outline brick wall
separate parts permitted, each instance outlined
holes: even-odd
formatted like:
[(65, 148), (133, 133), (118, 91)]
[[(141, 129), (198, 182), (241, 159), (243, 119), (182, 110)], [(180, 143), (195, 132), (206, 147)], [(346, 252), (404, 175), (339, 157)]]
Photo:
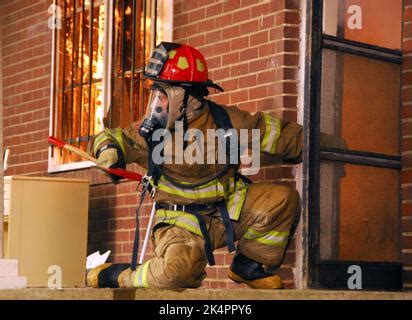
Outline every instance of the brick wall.
[(47, 139), (49, 131), (50, 94), (51, 32), (47, 26), (47, 9), (51, 1), (38, 1), (20, 0), (18, 1), (1, 1), (0, 10), (3, 14), (1, 21), (1, 27), (3, 51), (3, 110), (4, 132), (4, 146), (10, 148), (11, 154), (8, 174), (40, 174), (47, 171)]
[[(299, 10), (299, 0), (221, 0), (187, 0), (175, 0), (174, 40), (188, 43), (199, 48), (207, 58), (211, 78), (225, 88), (225, 92), (211, 97), (218, 103), (237, 105), (241, 108), (253, 112), (260, 110), (271, 112), (281, 117), (296, 120), (297, 110), (297, 66), (298, 62)], [(49, 0), (17, 0), (0, 2), (0, 11), (5, 14), (0, 24), (3, 41), (4, 145), (12, 150), (8, 174), (46, 175), (47, 171), (48, 146), (51, 61), (51, 32), (47, 26)], [(88, 252), (112, 250), (111, 261), (129, 263), (134, 235), (134, 219), (137, 200), (136, 185), (127, 181), (113, 186), (108, 179), (95, 170), (79, 170), (58, 174), (65, 177), (86, 178), (91, 179)], [(205, 287), (222, 288), (239, 287), (227, 279), (227, 268), (231, 261), (231, 255), (226, 254), (226, 249), (222, 249), (216, 255), (217, 266), (207, 269), (208, 277), (204, 283)], [(264, 180), (294, 185), (294, 166), (278, 166), (263, 168), (254, 181)], [(292, 241), (280, 273), (286, 280), (287, 287), (293, 287), (294, 245)], [(151, 204), (145, 204), (140, 215), (140, 223), (143, 239)], [(146, 257), (152, 256), (150, 247)], [(137, 170), (137, 166), (131, 166), (130, 170)]]
[(402, 197), (401, 212), (402, 218), (401, 222), (402, 234), (402, 262), (404, 266), (404, 285), (405, 289), (412, 290), (412, 191), (412, 145), (409, 143), (412, 136), (412, 0), (404, 0), (404, 19), (403, 42), (403, 54), (402, 79), (402, 170), (401, 177)]
[[(205, 0), (176, 0), (174, 7), (174, 40), (195, 46), (205, 55), (210, 72), (209, 77), (225, 89), (224, 93), (212, 95), (211, 98), (216, 102), (229, 105), (235, 105), (250, 112), (263, 111), (271, 112), (277, 116), (296, 121), (297, 115), (297, 82), (299, 53), (299, 45), (300, 1), (296, 0), (227, 0), (223, 1)], [(215, 255), (217, 266), (207, 268), (208, 277), (204, 283), (204, 287), (233, 288), (240, 287), (227, 279), (227, 271), (233, 257), (225, 248), (218, 251)], [(294, 166), (278, 166), (262, 168), (259, 174), (252, 178), (256, 181), (272, 181), (278, 183), (286, 183), (294, 186)], [(284, 279), (287, 287), (294, 287), (292, 269), (294, 264), (295, 247), (292, 241), (279, 273)]]

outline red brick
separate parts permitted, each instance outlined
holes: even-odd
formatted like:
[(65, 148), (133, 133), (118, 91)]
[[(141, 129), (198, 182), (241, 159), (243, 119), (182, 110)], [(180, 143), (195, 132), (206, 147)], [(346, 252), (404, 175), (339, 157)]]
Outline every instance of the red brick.
[[(255, 86), (257, 82), (255, 74), (251, 74), (239, 78), (239, 88), (251, 87)], [(251, 69), (249, 64), (249, 70), (253, 71), (252, 67)]]
[(249, 70), (248, 63), (242, 63), (244, 64), (235, 65), (231, 67), (230, 76), (232, 77), (236, 77), (240, 75), (243, 75), (249, 72)]
[(219, 42), (223, 39), (222, 37), (223, 31), (221, 30), (216, 30), (218, 31), (214, 31), (206, 33), (205, 38), (205, 43), (210, 43)]
[(273, 82), (276, 80), (276, 71), (274, 70), (270, 70), (272, 71), (265, 71), (258, 74), (257, 79), (257, 83), (260, 84), (266, 83)]
[(405, 8), (404, 11), (403, 20), (404, 18), (404, 23), (407, 22), (408, 22), (412, 21), (412, 8)]
[(401, 228), (402, 232), (412, 232), (412, 219), (402, 219), (401, 224)]
[(214, 30), (215, 26), (215, 19), (209, 19), (198, 23), (197, 26), (198, 33), (199, 32), (207, 32), (211, 30)]
[(412, 70), (412, 56), (404, 56), (403, 58), (402, 69), (405, 70)]
[(249, 89), (249, 99), (256, 99), (267, 96), (267, 86), (260, 86), (258, 87)]
[(259, 25), (260, 21), (256, 19), (255, 20), (249, 21), (240, 25), (240, 34), (245, 35), (243, 34), (253, 33), (257, 32), (259, 29)]
[(238, 52), (233, 52), (235, 53), (230, 53), (223, 55), (222, 60), (222, 65), (226, 66), (227, 65), (238, 63), (240, 60), (240, 53)]
[(282, 11), (284, 12), (277, 13), (276, 16), (276, 25), (289, 24), (294, 24), (298, 25), (300, 22), (300, 16), (299, 12), (294, 12)]
[(412, 249), (412, 236), (402, 236), (401, 238), (402, 248), (405, 248)]
[(204, 34), (199, 34), (201, 35), (197, 35), (188, 39), (188, 44), (194, 47), (199, 47), (205, 44), (205, 38)]
[(222, 82), (221, 85), (225, 90), (226, 91), (232, 91), (238, 89), (238, 79), (236, 78), (237, 79), (233, 79), (226, 81)]
[(193, 11), (192, 10), (189, 14), (189, 21), (193, 22), (196, 21), (201, 20), (205, 18), (206, 11), (205, 8), (200, 8), (200, 9)]
[(241, 51), (240, 54), (240, 60), (243, 61), (255, 59), (258, 55), (258, 48), (249, 48), (251, 49), (246, 49)]
[(240, 8), (240, 1), (238, 0), (227, 0), (223, 1), (223, 11), (225, 12), (229, 12)]
[(209, 70), (221, 67), (221, 65), (222, 57), (218, 56), (216, 57), (212, 57), (214, 58), (207, 59), (207, 65)]
[(240, 29), (239, 25), (234, 25), (236, 26), (231, 26), (222, 30), (222, 36), (225, 41), (226, 41), (231, 38), (239, 37), (239, 35), (241, 35)]
[(215, 81), (226, 78), (228, 78), (230, 74), (230, 67), (226, 67), (224, 68), (218, 69), (212, 73), (211, 78), (212, 79)]
[(274, 102), (273, 103), (273, 98), (265, 98), (258, 101), (257, 102), (257, 111), (272, 110)]
[(220, 42), (222, 43), (215, 44), (213, 47), (213, 56), (220, 55), (230, 52), (230, 43), (228, 42)]
[(270, 14), (272, 15), (267, 15), (263, 17), (263, 19), (261, 18), (260, 26), (258, 26), (262, 29), (264, 29), (273, 28), (275, 25), (276, 19), (274, 14)]
[(403, 31), (403, 37), (406, 38), (412, 37), (412, 24), (404, 24)]
[(263, 31), (252, 35), (250, 35), (250, 46), (253, 46), (268, 42), (268, 31)]
[(247, 36), (243, 37), (241, 37), (234, 39), (230, 41), (230, 50), (235, 51), (233, 50), (238, 50), (243, 49), (249, 46), (249, 37)]
[(245, 7), (253, 5), (258, 3), (262, 0), (241, 0), (241, 7)]
[[(402, 217), (403, 216), (412, 216), (412, 203), (403, 203), (401, 206)], [(412, 199), (408, 199), (402, 198), (402, 200), (412, 200)]]
[[(233, 13), (232, 23), (236, 23), (245, 21), (250, 19), (250, 9), (249, 8)], [(244, 7), (243, 4), (242, 7)]]
[(255, 6), (254, 5), (251, 9), (251, 17), (259, 17), (263, 15), (266, 15), (269, 11), (270, 13), (269, 6), (269, 2), (266, 2), (259, 5)]
[(403, 88), (401, 95), (402, 99), (403, 104), (404, 103), (411, 102), (412, 100), (412, 88)]
[(276, 43), (274, 42), (270, 42), (266, 44), (262, 44), (262, 45), (258, 47), (259, 57), (267, 56), (270, 55), (274, 55), (276, 52)]
[(213, 5), (206, 7), (206, 16), (209, 17), (215, 16), (221, 13), (222, 13), (223, 8), (222, 7), (222, 3), (220, 2)]
[(403, 265), (407, 266), (411, 266), (412, 264), (412, 253), (402, 253), (402, 257), (401, 260), (403, 264)]
[(233, 104), (237, 104), (237, 103), (245, 101), (249, 99), (248, 96), (248, 91), (244, 90), (240, 91), (239, 91), (232, 93), (231, 92), (230, 99), (230, 103)]
[(215, 28), (223, 28), (232, 25), (232, 14), (225, 14), (227, 15), (220, 16), (215, 18)]
[(403, 151), (407, 151), (412, 150), (412, 138), (405, 138), (403, 139), (402, 140), (402, 149)]
[(404, 40), (402, 44), (403, 51), (404, 55), (405, 53), (409, 53), (412, 52), (412, 39), (407, 39), (409, 40)]
[[(412, 106), (403, 106), (401, 109), (401, 115), (402, 119), (407, 119), (412, 118)], [(405, 103), (404, 101), (403, 103)]]
[(411, 85), (412, 83), (412, 71), (408, 71), (410, 72), (406, 72), (402, 74), (402, 84), (406, 86), (407, 85)]
[(266, 58), (261, 59), (249, 62), (249, 68), (250, 72), (255, 72), (266, 70), (269, 68), (270, 62), (269, 64), (270, 59)]
[(187, 13), (183, 14), (174, 16), (174, 25), (177, 27), (183, 25), (188, 24), (189, 20), (189, 15)]

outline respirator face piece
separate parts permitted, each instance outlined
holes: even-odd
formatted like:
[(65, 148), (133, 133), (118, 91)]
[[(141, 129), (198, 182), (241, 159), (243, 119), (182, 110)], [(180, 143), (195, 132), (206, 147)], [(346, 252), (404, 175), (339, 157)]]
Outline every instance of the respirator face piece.
[(144, 120), (139, 130), (139, 134), (144, 137), (148, 137), (152, 134), (154, 130), (162, 128), (166, 128), (167, 121), (169, 116), (168, 111), (168, 98), (165, 92), (156, 89), (152, 90), (150, 95), (148, 105), (144, 119)]

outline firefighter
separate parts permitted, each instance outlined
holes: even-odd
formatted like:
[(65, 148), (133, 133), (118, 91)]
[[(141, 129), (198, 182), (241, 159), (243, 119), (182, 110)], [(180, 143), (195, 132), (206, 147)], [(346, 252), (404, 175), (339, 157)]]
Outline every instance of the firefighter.
[[(283, 289), (282, 278), (268, 271), (280, 266), (300, 211), (299, 196), (296, 190), (288, 186), (271, 183), (252, 183), (239, 173), (239, 161), (207, 162), (209, 146), (204, 154), (204, 162), (187, 162), (176, 146), (179, 133), (187, 134), (194, 129), (202, 133), (207, 142), (216, 141), (226, 145), (226, 161), (232, 155), (242, 153), (239, 140), (208, 138), (207, 132), (211, 129), (222, 129), (239, 134), (241, 129), (247, 129), (247, 142), (253, 145), (253, 132), (258, 132), (257, 138), (260, 151), (274, 161), (279, 158), (284, 162), (301, 163), (303, 139), (301, 125), (283, 120), (266, 113), (258, 112), (253, 115), (236, 107), (220, 106), (207, 99), (208, 88), (223, 89), (209, 79), (206, 62), (202, 54), (191, 46), (163, 42), (154, 49), (145, 71), (145, 76), (153, 81), (147, 111), (143, 123), (135, 123), (128, 129), (107, 129), (96, 136), (91, 143), (90, 153), (98, 159), (98, 164), (107, 167), (124, 167), (128, 163), (136, 163), (148, 170), (144, 183), (156, 204), (156, 213), (152, 236), (154, 247), (154, 257), (140, 265), (106, 263), (91, 270), (87, 276), (88, 285), (96, 287), (198, 288), (206, 276), (205, 267), (214, 263), (213, 250), (227, 245), (230, 252), (236, 250), (228, 275), (231, 280), (259, 289)], [(159, 149), (159, 143), (153, 137), (157, 129), (169, 132), (172, 138), (168, 162), (154, 164), (153, 155)], [(198, 142), (197, 138), (182, 142), (185, 151)], [(166, 155), (166, 142), (160, 155)], [(237, 249), (233, 244), (238, 240)]]

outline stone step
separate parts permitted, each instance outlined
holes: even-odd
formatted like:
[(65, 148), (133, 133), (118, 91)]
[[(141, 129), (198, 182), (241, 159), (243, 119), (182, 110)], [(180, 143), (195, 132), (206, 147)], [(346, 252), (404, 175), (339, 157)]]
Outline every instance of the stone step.
[(18, 275), (18, 260), (10, 259), (0, 259), (0, 277), (17, 277)]
[(0, 277), (0, 290), (9, 289), (23, 289), (27, 287), (27, 278), (25, 277)]

